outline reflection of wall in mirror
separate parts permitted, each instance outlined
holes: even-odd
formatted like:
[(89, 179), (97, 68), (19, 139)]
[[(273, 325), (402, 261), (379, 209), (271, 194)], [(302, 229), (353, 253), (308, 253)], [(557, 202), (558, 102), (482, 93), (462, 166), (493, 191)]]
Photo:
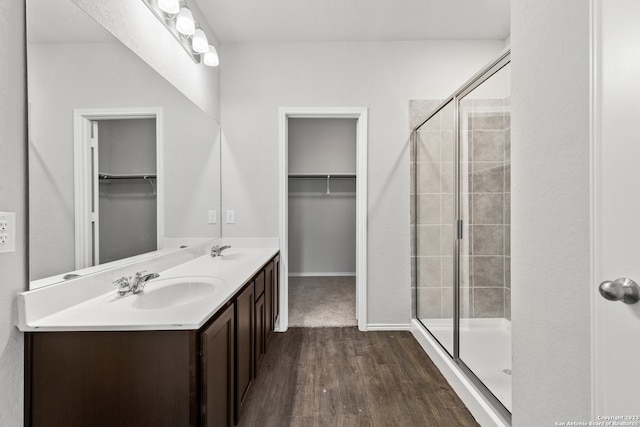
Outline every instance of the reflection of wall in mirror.
[[(219, 98), (220, 88), (219, 69), (195, 63), (185, 52), (179, 44), (150, 11), (143, 1), (119, 0), (71, 0), (79, 7), (115, 36), (123, 44), (128, 47), (202, 109), (219, 122), (220, 108)], [(189, 7), (200, 27), (207, 33), (210, 43), (219, 48), (215, 35), (195, 2), (189, 2)]]
[(206, 211), (219, 207), (219, 166), (218, 127), (215, 122), (124, 46), (114, 43), (66, 43), (62, 44), (28, 44), (30, 120), (30, 144), (29, 148), (30, 178), (31, 280), (74, 269), (74, 221), (73, 154), (73, 108), (92, 108), (162, 107), (164, 116), (162, 127), (164, 135), (164, 208), (165, 222), (164, 237), (219, 237), (219, 228), (206, 225)]

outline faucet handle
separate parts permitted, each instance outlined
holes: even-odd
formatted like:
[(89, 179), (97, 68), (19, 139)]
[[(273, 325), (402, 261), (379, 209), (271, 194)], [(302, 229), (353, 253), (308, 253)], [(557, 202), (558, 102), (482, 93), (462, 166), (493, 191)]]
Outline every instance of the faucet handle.
[(117, 292), (119, 296), (123, 296), (127, 294), (131, 289), (131, 277), (130, 277), (125, 276), (119, 279), (118, 279), (113, 282), (113, 285), (118, 287), (118, 288)]
[(134, 279), (134, 283), (138, 282), (146, 272), (146, 270), (142, 270), (144, 271), (139, 271), (135, 273)]
[(125, 276), (123, 277), (122, 277), (113, 281), (113, 285), (115, 286), (122, 287), (129, 286), (130, 282), (130, 277)]

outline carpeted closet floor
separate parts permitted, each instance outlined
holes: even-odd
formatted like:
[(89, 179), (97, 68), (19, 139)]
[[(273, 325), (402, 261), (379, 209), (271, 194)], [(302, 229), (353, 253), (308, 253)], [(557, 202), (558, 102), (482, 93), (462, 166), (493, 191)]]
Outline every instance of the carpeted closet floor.
[(355, 277), (295, 277), (289, 276), (289, 327), (323, 327), (356, 326), (357, 322), (355, 314), (356, 296)]

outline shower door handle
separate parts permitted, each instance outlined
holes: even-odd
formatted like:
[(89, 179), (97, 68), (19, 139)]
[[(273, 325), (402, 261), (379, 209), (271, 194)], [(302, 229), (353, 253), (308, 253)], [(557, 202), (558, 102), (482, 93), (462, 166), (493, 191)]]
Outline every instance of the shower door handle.
[(614, 281), (605, 281), (600, 284), (599, 289), (601, 295), (605, 298), (612, 301), (621, 301), (627, 304), (636, 304), (640, 299), (640, 286), (632, 280), (628, 278), (619, 278)]

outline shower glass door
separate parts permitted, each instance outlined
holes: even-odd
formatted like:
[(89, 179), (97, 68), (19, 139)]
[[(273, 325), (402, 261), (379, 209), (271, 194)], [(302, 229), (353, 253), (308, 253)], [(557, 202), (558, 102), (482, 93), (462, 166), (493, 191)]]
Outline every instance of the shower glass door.
[(454, 354), (454, 225), (455, 221), (454, 208), (454, 147), (455, 143), (454, 124), (454, 104), (453, 99), (430, 117), (415, 133), (416, 194), (414, 207), (416, 231), (416, 294), (417, 316), (446, 350), (452, 355)]
[(510, 418), (511, 404), (510, 205), (510, 53), (504, 54), (436, 108), (413, 133), (412, 165), (414, 169), (412, 192), (413, 255), (415, 298), (415, 316), (448, 353), (457, 365), (480, 389), (506, 419)]
[(460, 309), (459, 342), (459, 358), (507, 409), (511, 410), (510, 247), (510, 66), (508, 63), (485, 81), (462, 92), (458, 106), (460, 166), (459, 170), (460, 192), (459, 196), (460, 216), (463, 226), (462, 237), (459, 241)]

